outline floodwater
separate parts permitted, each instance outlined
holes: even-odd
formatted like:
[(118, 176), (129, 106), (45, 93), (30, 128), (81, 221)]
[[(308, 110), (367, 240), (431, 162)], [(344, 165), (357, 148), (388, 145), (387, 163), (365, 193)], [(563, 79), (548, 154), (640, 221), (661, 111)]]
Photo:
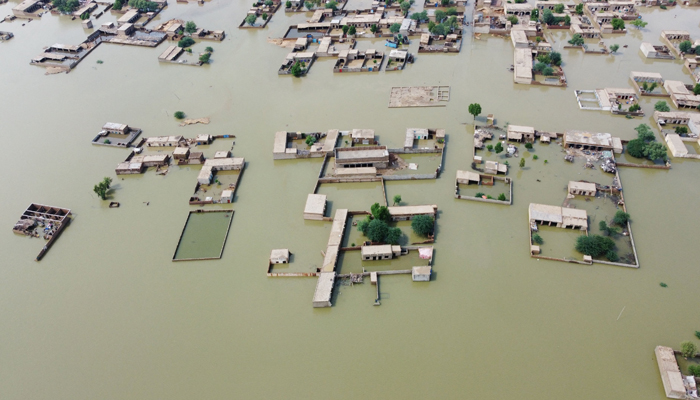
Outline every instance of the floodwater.
[(207, 212), (205, 213), (193, 213), (189, 214), (173, 259), (178, 260), (187, 260), (207, 258), (219, 258), (223, 251), (223, 246), (225, 243), (233, 215), (228, 212)]
[[(661, 29), (684, 29), (699, 38), (700, 8), (641, 9), (650, 26), (605, 41), (630, 46), (609, 57), (562, 50), (568, 88), (517, 86), (512, 83), (512, 44), (500, 38), (465, 39), (460, 55), (422, 54), (405, 71), (373, 74), (332, 74), (333, 59), (317, 61), (306, 78), (279, 77), (276, 73), (288, 50), (266, 43), (310, 15), (276, 13), (266, 30), (237, 30), (250, 3), (213, 0), (204, 5), (173, 3), (152, 24), (176, 17), (228, 33), (224, 42), (198, 42), (193, 51), (214, 47), (213, 64), (202, 68), (157, 63), (165, 44), (155, 49), (103, 44), (69, 74), (49, 76), (28, 61), (52, 43), (80, 43), (87, 34), (77, 21), (46, 15), (40, 21), (1, 23), (0, 29), (15, 32), (15, 38), (0, 45), (0, 125), (3, 133), (0, 284), (0, 375), (2, 399), (359, 398), (495, 398), (515, 395), (521, 399), (661, 399), (664, 395), (652, 349), (657, 345), (678, 346), (700, 328), (696, 291), (700, 282), (696, 252), (700, 161), (675, 159), (671, 170), (622, 169), (621, 176), (641, 265), (640, 269), (539, 261), (528, 257), (527, 207), (530, 202), (561, 204), (569, 175), (586, 177), (582, 163), (564, 166), (560, 153), (545, 168), (513, 169), (514, 197), (512, 207), (453, 199), (455, 170), (470, 168), (473, 129), (467, 105), (476, 101), (503, 126), (507, 122), (553, 131), (576, 129), (608, 132), (626, 138), (634, 138), (637, 123), (650, 123), (655, 98), (640, 102), (648, 117), (632, 120), (601, 112), (579, 110), (572, 90), (629, 86), (629, 70), (658, 71), (667, 79), (691, 80), (679, 62), (643, 60), (638, 49), (641, 39), (659, 44)], [(302, 220), (303, 207), (320, 169), (320, 160), (272, 161), (274, 131), (316, 131), (373, 127), (385, 145), (401, 146), (406, 127), (445, 128), (448, 136), (443, 174), (437, 181), (387, 183), (387, 196), (402, 195), (404, 204), (439, 204), (433, 281), (413, 284), (408, 276), (381, 277), (382, 306), (373, 306), (375, 288), (370, 285), (339, 286), (332, 309), (311, 308), (315, 278), (269, 278), (265, 276), (270, 249), (290, 248), (295, 270), (312, 270), (321, 264), (331, 223)], [(148, 174), (115, 179), (111, 198), (122, 206), (112, 210), (92, 193), (92, 187), (128, 155), (124, 149), (90, 145), (90, 141), (108, 120), (141, 127), (146, 135), (236, 134), (233, 154), (248, 161), (233, 205), (208, 207), (237, 210), (222, 259), (173, 263), (171, 259), (186, 216), (199, 168), (174, 168), (166, 175)], [(11, 226), (31, 201), (73, 209), (75, 219), (40, 263), (33, 262), (42, 242), (11, 234)], [(445, 108), (387, 109), (391, 86), (451, 85), (451, 99)], [(362, 195), (323, 184), (320, 191), (333, 197), (333, 209), (380, 202), (382, 190), (366, 184)], [(209, 116), (212, 124), (179, 127), (171, 115), (177, 110), (195, 118)], [(560, 50), (570, 34), (556, 31), (554, 49)], [(0, 16), (9, 15), (17, 0), (0, 6)], [(362, 264), (341, 259), (341, 270)], [(117, 19), (108, 13), (98, 23)]]

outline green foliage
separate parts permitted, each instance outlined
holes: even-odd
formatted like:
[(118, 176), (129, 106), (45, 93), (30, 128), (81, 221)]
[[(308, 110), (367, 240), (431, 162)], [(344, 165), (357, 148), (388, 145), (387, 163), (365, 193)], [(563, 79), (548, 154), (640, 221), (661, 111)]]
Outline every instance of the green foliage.
[(192, 21), (187, 21), (184, 29), (187, 33), (193, 34), (197, 29), (197, 25)]
[(662, 144), (657, 142), (647, 143), (644, 149), (644, 156), (650, 160), (654, 161), (660, 159), (665, 161), (667, 157), (667, 151), (666, 147)]
[(539, 10), (537, 9), (533, 9), (530, 16), (530, 20), (533, 21), (537, 21), (539, 18)]
[(641, 20), (641, 19), (637, 19), (630, 23), (638, 29), (640, 29), (646, 27), (648, 23)]
[(688, 40), (684, 40), (686, 41), (682, 41), (679, 45), (679, 50), (684, 53), (689, 53), (692, 47), (692, 42)]
[(326, 8), (331, 9), (335, 11), (337, 10), (338, 3), (335, 1), (329, 1), (331, 2), (327, 3)]
[(633, 157), (640, 158), (644, 158), (644, 148), (646, 147), (646, 143), (640, 139), (633, 139), (628, 142), (626, 150), (628, 154)]
[(668, 112), (670, 111), (670, 107), (668, 105), (665, 101), (658, 101), (655, 105), (654, 107), (656, 111), (664, 112)]
[(396, 227), (390, 227), (385, 237), (384, 242), (389, 243), (387, 244), (397, 245), (403, 235), (403, 234), (400, 228)]
[(103, 64), (103, 60), (97, 60), (96, 63), (99, 64)]
[(102, 200), (106, 200), (106, 195), (107, 193), (110, 188), (112, 182), (112, 178), (106, 177), (100, 182), (94, 186), (93, 190)]
[(310, 1), (306, 1), (304, 4), (305, 6), (308, 10), (312, 10), (314, 7), (314, 3)]
[(261, 16), (262, 20), (265, 21), (267, 20), (268, 16), (269, 15), (265, 12), (263, 12)]
[(685, 341), (681, 343), (681, 353), (685, 358), (694, 357), (697, 352), (697, 346), (693, 343), (689, 341)]
[(209, 53), (213, 53), (214, 51), (214, 49), (212, 47), (208, 46), (205, 49), (205, 51)]
[(491, 152), (492, 150), (493, 152), (493, 145), (490, 144), (486, 146), (487, 150)]
[(351, 35), (355, 35), (356, 33), (356, 27), (354, 26), (350, 26), (349, 31), (348, 29), (348, 34)]
[(246, 16), (245, 21), (248, 25), (252, 26), (254, 25), (256, 20), (257, 20), (257, 16), (254, 14), (248, 14), (250, 15)]
[(564, 25), (569, 26), (571, 25), (571, 19), (569, 15), (566, 15), (564, 18)]
[(524, 144), (525, 148), (529, 150), (533, 148), (533, 147), (532, 143), (528, 142)]
[(394, 194), (393, 200), (393, 204), (396, 205), (401, 203), (402, 199), (401, 195), (399, 194), (395, 195)]
[(184, 119), (185, 117), (185, 113), (181, 111), (177, 111), (174, 113), (174, 117), (177, 119)]
[(525, 159), (523, 158), (521, 158), (519, 164), (520, 168), (523, 168), (525, 165)]
[(419, 215), (412, 218), (411, 226), (414, 232), (415, 233), (420, 236), (428, 236), (433, 233), (434, 225), (434, 217), (427, 215)]
[(542, 19), (545, 24), (549, 25), (553, 25), (556, 21), (556, 19), (550, 9), (544, 9), (542, 13)]
[(449, 0), (441, 0), (441, 5), (443, 6), (447, 6), (453, 1)]
[(390, 26), (390, 32), (394, 33), (395, 34), (399, 32), (401, 27), (401, 24), (395, 23)]
[(542, 54), (538, 55), (536, 59), (541, 63), (548, 64), (552, 63), (549, 55), (545, 53), (546, 54)]
[(480, 115), (482, 111), (482, 109), (479, 103), (473, 103), (468, 106), (468, 112), (473, 116), (475, 120), (476, 116)]
[(630, 219), (630, 215), (622, 210), (618, 210), (615, 214), (613, 218), (613, 223), (622, 226), (626, 225), (626, 224)]
[(293, 64), (293, 65), (290, 70), (291, 74), (295, 77), (301, 77), (306, 71), (306, 69), (302, 67), (301, 63), (298, 61)]
[(500, 201), (506, 201), (506, 197), (504, 193), (500, 193), (502, 194), (499, 194), (498, 199)]
[(80, 4), (78, 0), (53, 0), (52, 2), (53, 6), (61, 12), (65, 14), (69, 14), (73, 12), (78, 9)]
[(557, 52), (551, 52), (549, 55), (550, 61), (551, 59), (551, 64), (557, 66), (561, 66), (562, 58), (561, 59), (561, 54)]
[(456, 16), (457, 14), (458, 13), (456, 8), (455, 7), (451, 7), (446, 10), (448, 16)]
[(610, 250), (606, 252), (606, 257), (609, 261), (614, 262), (620, 261), (619, 260), (619, 256), (614, 251)]
[(646, 124), (640, 124), (635, 128), (635, 132), (636, 130), (638, 134), (638, 139), (642, 140), (646, 142), (654, 141), (655, 140), (655, 136), (653, 132), (650, 127)]
[(370, 241), (375, 242), (384, 242), (389, 231), (389, 227), (386, 222), (378, 219), (373, 219), (368, 226), (366, 235)]
[(80, 15), (80, 19), (82, 20), (86, 20), (90, 18), (90, 14), (88, 12), (84, 12), (84, 13)]
[(575, 9), (575, 13), (579, 15), (582, 15), (583, 13), (583, 3), (580, 3), (576, 5)]
[(618, 44), (614, 44), (609, 47), (612, 54), (613, 53), (614, 53), (618, 51), (620, 46)]
[(696, 83), (694, 87), (693, 86), (693, 91), (694, 95), (700, 95), (700, 83)]
[(547, 67), (542, 70), (542, 74), (546, 76), (552, 76), (554, 75), (554, 71), (553, 68), (549, 67)]
[(358, 222), (357, 226), (358, 230), (366, 236), (369, 225), (371, 221), (370, 217), (368, 215), (366, 218)]
[(286, 1), (285, 6), (285, 8), (289, 9), (290, 7), (291, 9), (292, 5), (291, 1), (287, 0), (289, 1)]
[(123, 6), (123, 2), (120, 0), (115, 0), (113, 4), (112, 10), (121, 10)]
[(539, 158), (538, 155), (536, 155), (536, 154), (532, 156), (533, 160), (537, 160)]
[(111, 144), (111, 141), (109, 139), (105, 139), (103, 143), (106, 144)]
[(700, 339), (700, 331), (695, 331), (695, 334), (696, 338)]
[(700, 377), (700, 365), (690, 365), (689, 364), (688, 369), (689, 374), (694, 375), (692, 376)]
[(665, 287), (669, 286), (665, 283), (663, 282), (660, 282), (659, 286), (660, 284), (660, 286), (665, 288)]
[(411, 15), (411, 17), (413, 20), (420, 21), (426, 21), (428, 20), (428, 16), (426, 11), (422, 11), (422, 12), (415, 13)]
[(308, 146), (312, 146), (316, 141), (316, 137), (312, 135), (310, 135), (306, 137), (305, 142), (307, 145)]
[(153, 2), (146, 0), (129, 0), (129, 3), (128, 3), (130, 7), (135, 8), (139, 10), (149, 12), (156, 11), (158, 8), (158, 3)]
[(494, 150), (495, 151), (497, 155), (498, 154), (504, 151), (503, 145), (502, 145), (500, 141), (495, 145)]
[(371, 207), (371, 209), (370, 210), (374, 218), (385, 222), (389, 222), (391, 220), (391, 216), (386, 206), (383, 206), (378, 203), (374, 203)]
[(680, 135), (686, 135), (688, 132), (688, 128), (686, 127), (680, 127), (680, 126), (675, 128), (675, 133), (679, 134)]
[(538, 245), (539, 245), (543, 244), (543, 240), (539, 234), (535, 233), (532, 237), (532, 241)]
[(445, 24), (441, 23), (439, 24), (434, 24), (431, 33), (435, 35), (442, 36), (446, 35), (448, 31), (448, 26)]
[(477, 192), (475, 195), (475, 197), (480, 198), (482, 198), (486, 195), (482, 192)]
[(512, 25), (514, 25), (518, 24), (519, 20), (517, 16), (513, 15), (509, 15), (507, 18), (507, 20), (511, 22)]
[[(370, 28), (370, 31), (374, 34), (378, 33), (380, 29), (379, 28), (376, 24), (372, 24)], [(345, 29), (348, 26), (344, 26)]]
[(192, 46), (196, 42), (190, 37), (185, 37), (178, 41), (178, 47), (185, 48)]
[(571, 40), (568, 41), (568, 43), (574, 46), (582, 46), (584, 43), (584, 38), (579, 34), (574, 34)]
[(623, 20), (618, 18), (613, 18), (611, 22), (612, 26), (613, 26), (613, 30), (621, 30), (625, 29), (625, 24)]
[(661, 4), (660, 9), (665, 10), (667, 9), (667, 6), (666, 5), (662, 5)]
[(205, 64), (209, 63), (211, 55), (211, 53), (205, 52), (204, 54), (200, 55), (199, 60), (201, 62), (204, 64)]
[(405, 16), (408, 12), (412, 4), (407, 1), (404, 1), (400, 3), (400, 8)]
[(638, 104), (633, 104), (629, 109), (630, 112), (635, 112), (640, 110), (641, 108), (642, 107)]
[(271, 0), (266, 0), (264, 3), (264, 5), (270, 7), (274, 5), (274, 2)]
[(575, 249), (579, 252), (585, 255), (589, 255), (593, 257), (597, 257), (613, 249), (615, 245), (612, 239), (608, 237), (597, 235), (588, 236), (582, 235), (577, 238)]
[(436, 23), (440, 23), (447, 17), (447, 13), (441, 10), (436, 10), (434, 14)]
[(554, 6), (554, 13), (560, 14), (564, 12), (564, 4), (559, 3)]
[(536, 72), (540, 72), (541, 73), (546, 68), (548, 68), (547, 64), (546, 64), (542, 62), (536, 62), (533, 68)]
[[(350, 26), (348, 25), (344, 25), (342, 28), (343, 33), (346, 34), (348, 33)], [(371, 25), (373, 26), (371, 27), (376, 29), (376, 25)], [(374, 31), (373, 31), (373, 32), (377, 33)]]

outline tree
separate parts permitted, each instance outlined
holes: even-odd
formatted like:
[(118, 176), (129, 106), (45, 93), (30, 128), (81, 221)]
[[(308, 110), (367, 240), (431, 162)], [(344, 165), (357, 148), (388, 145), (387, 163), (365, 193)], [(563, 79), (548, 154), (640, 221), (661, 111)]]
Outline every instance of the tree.
[(657, 82), (652, 82), (648, 87), (648, 92), (653, 92), (653, 91), (657, 86), (658, 85)]
[(258, 17), (254, 14), (249, 14), (245, 19), (245, 21), (248, 25), (252, 26), (254, 25), (257, 18)]
[(110, 188), (112, 182), (112, 178), (106, 177), (100, 182), (94, 186), (93, 191), (103, 200), (107, 199), (106, 198), (106, 194)]
[(615, 262), (619, 261), (619, 256), (612, 250), (610, 250), (606, 252), (606, 258), (611, 262)]
[(366, 218), (358, 222), (357, 228), (358, 226), (358, 231), (362, 232), (366, 237), (367, 233), (367, 230), (371, 221), (370, 217), (368, 215)]
[(153, 2), (146, 0), (129, 0), (129, 6), (143, 11), (150, 12), (154, 11), (158, 9), (158, 3)]
[(185, 118), (185, 113), (181, 111), (177, 111), (174, 113), (174, 117), (177, 119), (181, 119)]
[(692, 375), (698, 377), (700, 376), (700, 365), (689, 365), (688, 368), (688, 373)]
[(489, 152), (493, 151), (494, 148), (493, 145), (490, 144), (486, 146), (486, 147)]
[(694, 357), (697, 352), (697, 346), (693, 343), (689, 341), (685, 341), (681, 343), (681, 353), (685, 358)]
[(199, 60), (201, 63), (205, 64), (209, 63), (211, 55), (211, 53), (205, 52), (205, 53), (200, 55)]
[(662, 144), (657, 142), (653, 142), (647, 144), (644, 149), (644, 156), (653, 161), (660, 159), (665, 161), (667, 157), (667, 152), (666, 147)]
[(525, 144), (525, 148), (529, 150), (533, 148), (533, 147), (532, 143), (528, 142), (526, 143)]
[[(374, 24), (370, 26), (370, 29), (371, 33), (376, 34), (378, 31), (379, 33), (379, 27), (375, 24)], [(345, 28), (347, 28), (347, 26), (342, 27)]]
[(178, 41), (178, 47), (185, 48), (192, 46), (196, 42), (190, 37), (185, 37)]
[(512, 25), (517, 25), (519, 21), (518, 17), (514, 15), (509, 15), (507, 18), (507, 20), (511, 22)]
[(614, 44), (610, 46), (610, 49), (611, 53), (614, 53), (618, 51), (620, 46), (618, 44)]
[(642, 107), (638, 104), (633, 104), (629, 109), (630, 112), (635, 112), (640, 110), (641, 108)]
[(641, 19), (637, 19), (630, 23), (638, 29), (640, 29), (646, 27), (648, 23), (641, 20)]
[(368, 226), (366, 235), (370, 241), (375, 242), (384, 242), (387, 235), (389, 231), (389, 227), (386, 222), (378, 219), (373, 219)]
[(544, 9), (542, 13), (542, 18), (544, 23), (548, 25), (553, 25), (556, 21), (556, 19), (550, 9)]
[(444, 24), (440, 23), (433, 26), (433, 30), (431, 31), (434, 35), (443, 36), (447, 33), (447, 26)]
[(624, 30), (625, 28), (625, 24), (623, 20), (618, 18), (613, 18), (611, 22), (612, 26), (613, 26), (613, 30)]
[(533, 21), (537, 21), (539, 18), (539, 10), (537, 9), (533, 9), (530, 16), (530, 20)]
[(482, 109), (479, 103), (473, 103), (468, 106), (468, 112), (472, 115), (473, 115), (475, 121), (476, 116), (480, 115), (482, 111)]
[(316, 137), (312, 135), (308, 135), (310, 136), (307, 136), (305, 142), (309, 147), (313, 145), (316, 141)]
[(694, 87), (693, 86), (693, 91), (694, 95), (700, 95), (700, 83), (696, 83)]
[(579, 252), (585, 255), (589, 255), (593, 257), (597, 257), (613, 249), (615, 245), (613, 240), (608, 237), (597, 235), (588, 236), (582, 235), (577, 238), (575, 249)]
[(636, 130), (638, 134), (638, 139), (642, 140), (646, 142), (654, 141), (655, 140), (655, 136), (653, 132), (650, 127), (646, 124), (640, 124), (635, 128), (635, 132)]
[(554, 71), (553, 68), (549, 67), (545, 67), (542, 71), (542, 74), (546, 76), (552, 76), (554, 75)]
[(626, 150), (628, 154), (633, 157), (640, 158), (644, 158), (644, 150), (647, 144), (643, 140), (639, 139), (633, 139), (628, 142)]
[(658, 101), (655, 105), (654, 107), (656, 111), (664, 112), (668, 112), (670, 111), (670, 107), (668, 105), (665, 101)]
[(580, 3), (576, 5), (575, 9), (575, 13), (579, 15), (583, 15), (583, 3)]
[(555, 65), (556, 66), (560, 66), (562, 61), (561, 56), (561, 54), (557, 52), (551, 52), (549, 55), (550, 61), (551, 59), (551, 64)]
[(395, 34), (399, 32), (401, 27), (401, 24), (395, 23), (390, 26), (390, 32)]
[(427, 12), (426, 11), (422, 11), (422, 12), (415, 13), (411, 15), (411, 19), (418, 21), (423, 21), (428, 20)]
[(330, 2), (326, 4), (326, 8), (330, 9), (336, 12), (338, 3), (335, 1), (330, 1)]
[(427, 215), (418, 215), (413, 218), (411, 225), (413, 232), (420, 236), (428, 236), (432, 234), (434, 229), (434, 217)]
[(73, 12), (78, 9), (79, 5), (79, 0), (53, 0), (52, 2), (53, 6), (57, 9), (62, 13), (69, 14)]
[(355, 35), (356, 33), (356, 27), (354, 26), (350, 26), (349, 31), (348, 29), (348, 34), (351, 35)]
[(312, 10), (314, 7), (314, 3), (310, 1), (306, 1), (304, 4), (305, 6), (308, 10)]
[(689, 53), (692, 47), (692, 42), (688, 41), (690, 40), (684, 40), (686, 41), (682, 41), (679, 45), (679, 50), (684, 53)]
[(618, 225), (620, 226), (624, 226), (630, 219), (630, 215), (622, 210), (618, 210), (615, 214), (613, 218), (613, 223)]
[(214, 49), (212, 47), (208, 46), (205, 49), (205, 51), (209, 53), (213, 53), (214, 51)]
[(301, 77), (306, 72), (306, 68), (302, 68), (300, 61), (296, 61), (291, 68), (290, 71), (294, 77)]
[(543, 243), (543, 240), (539, 234), (535, 233), (532, 237), (532, 241), (537, 244), (540, 245)]
[(292, 5), (291, 1), (287, 0), (285, 4), (285, 8), (289, 9), (293, 6)]
[(433, 21), (429, 21), (428, 24), (428, 31), (432, 33), (436, 25), (437, 24)]
[(501, 153), (504, 149), (500, 141), (499, 140), (495, 146), (494, 150), (496, 154), (497, 154)]
[(393, 197), (393, 204), (396, 205), (401, 203), (402, 199), (401, 195), (398, 194)]
[(412, 4), (407, 1), (404, 1), (400, 3), (400, 8), (405, 16), (408, 12)]
[(121, 10), (123, 6), (123, 2), (120, 0), (116, 0), (114, 1), (112, 9), (115, 10)]
[(536, 62), (533, 68), (536, 72), (540, 72), (541, 73), (544, 69), (548, 67), (544, 62)]
[(194, 21), (190, 21), (186, 22), (184, 30), (188, 33), (192, 34), (197, 31), (197, 26)]
[(584, 42), (584, 38), (580, 35), (582, 34), (574, 34), (572, 37), (572, 39), (568, 41), (568, 43), (574, 46), (583, 46)]
[(521, 158), (519, 164), (520, 168), (523, 168), (525, 165), (525, 158)]
[(500, 193), (502, 194), (499, 194), (498, 199), (500, 201), (506, 201), (506, 197), (504, 193)]
[(265, 0), (264, 5), (268, 7), (270, 7), (274, 5), (274, 2), (271, 0)]
[(456, 16), (458, 12), (456, 8), (457, 7), (451, 7), (446, 10), (448, 16)]
[(371, 207), (371, 209), (370, 210), (374, 218), (385, 222), (389, 222), (391, 220), (391, 216), (386, 206), (383, 206), (378, 203), (374, 203)]
[(265, 21), (267, 20), (268, 16), (269, 15), (265, 12), (263, 12), (261, 16), (262, 20)]
[(554, 13), (560, 14), (564, 12), (564, 4), (559, 3), (554, 6)]
[(390, 227), (387, 233), (384, 241), (389, 244), (396, 245), (398, 244), (403, 234), (400, 228), (396, 227)]
[[(346, 35), (347, 35), (348, 32), (350, 27), (349, 25), (344, 25), (342, 28), (343, 34)], [(376, 25), (372, 25), (371, 29), (374, 28), (375, 30), (371, 31), (376, 34)]]
[(446, 12), (445, 12), (441, 10), (436, 10), (434, 15), (436, 23), (441, 23), (447, 16)]

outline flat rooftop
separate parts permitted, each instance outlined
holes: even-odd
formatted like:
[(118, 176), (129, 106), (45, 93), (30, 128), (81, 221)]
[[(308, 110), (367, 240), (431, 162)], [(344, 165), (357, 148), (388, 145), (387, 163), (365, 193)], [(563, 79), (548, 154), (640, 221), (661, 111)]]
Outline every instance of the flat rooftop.
[(325, 211), (327, 198), (327, 195), (319, 194), (308, 194), (307, 199), (304, 211), (305, 214), (318, 214), (322, 215)]

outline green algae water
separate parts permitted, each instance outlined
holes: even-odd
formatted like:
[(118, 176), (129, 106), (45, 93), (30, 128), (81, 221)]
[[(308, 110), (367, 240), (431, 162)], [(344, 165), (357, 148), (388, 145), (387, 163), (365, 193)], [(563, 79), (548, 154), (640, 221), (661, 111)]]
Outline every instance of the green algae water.
[[(202, 6), (172, 2), (151, 25), (175, 18), (195, 21), (201, 28), (226, 30), (224, 42), (197, 42), (193, 53), (213, 46), (212, 65), (199, 68), (157, 63), (166, 43), (154, 49), (102, 44), (70, 73), (50, 76), (28, 62), (52, 43), (80, 44), (89, 32), (68, 18), (45, 15), (39, 20), (1, 23), (0, 30), (14, 32), (14, 39), (0, 44), (0, 130), (3, 140), (0, 222), (0, 357), (1, 399), (314, 399), (318, 398), (485, 399), (514, 396), (523, 399), (661, 399), (665, 396), (652, 350), (658, 345), (677, 347), (700, 329), (700, 315), (696, 308), (698, 284), (697, 234), (700, 162), (674, 159), (672, 170), (622, 169), (620, 173), (640, 262), (640, 269), (540, 261), (528, 257), (527, 209), (530, 202), (561, 205), (570, 178), (591, 180), (582, 163), (564, 164), (560, 151), (535, 149), (547, 166), (528, 160), (527, 169), (512, 168), (508, 176), (515, 180), (512, 207), (453, 199), (455, 171), (470, 169), (473, 128), (467, 105), (476, 102), (502, 126), (507, 122), (555, 132), (573, 129), (607, 132), (631, 140), (639, 123), (652, 124), (654, 97), (640, 100), (646, 117), (630, 120), (603, 112), (578, 110), (573, 90), (630, 86), (629, 71), (660, 72), (664, 78), (692, 82), (679, 61), (644, 60), (638, 48), (641, 41), (659, 44), (661, 29), (687, 29), (694, 40), (700, 37), (700, 8), (639, 9), (648, 27), (604, 38), (607, 45), (618, 43), (622, 49), (610, 57), (561, 48), (570, 37), (568, 30), (547, 33), (562, 56), (568, 88), (513, 85), (511, 40), (486, 36), (474, 41), (468, 31), (459, 55), (421, 54), (405, 71), (374, 74), (332, 74), (333, 59), (320, 59), (303, 80), (276, 75), (288, 50), (266, 42), (312, 15), (277, 12), (264, 30), (237, 30), (251, 2), (212, 0)], [(271, 249), (289, 248), (293, 255), (289, 270), (310, 272), (321, 266), (331, 222), (302, 220), (307, 193), (312, 193), (322, 160), (272, 161), (273, 132), (374, 128), (383, 146), (402, 147), (406, 127), (446, 128), (447, 146), (441, 177), (435, 181), (386, 183), (387, 196), (402, 195), (404, 205), (438, 204), (438, 223), (431, 283), (413, 282), (405, 275), (380, 278), (381, 306), (373, 306), (376, 288), (368, 284), (337, 287), (332, 309), (311, 308), (316, 279), (311, 278), (268, 278), (265, 274)], [(235, 217), (221, 260), (171, 262), (187, 214), (199, 166), (171, 167), (169, 174), (115, 177), (113, 168), (127, 156), (126, 150), (89, 144), (105, 122), (121, 122), (143, 129), (143, 136), (215, 134), (237, 135), (235, 141), (214, 141), (247, 161), (234, 202)], [(30, 202), (70, 208), (75, 218), (41, 262), (33, 262), (41, 242), (12, 234), (11, 227)], [(451, 85), (451, 97), (447, 107), (387, 109), (391, 86)], [(360, 184), (357, 191), (323, 184), (319, 190), (333, 201), (330, 209), (368, 207), (382, 199), (381, 186)], [(100, 201), (91, 190), (104, 176), (114, 177), (114, 191), (107, 202)], [(211, 124), (179, 127), (172, 114), (182, 110), (191, 118), (211, 117)], [(364, 265), (353, 252), (340, 257), (339, 271), (357, 272)], [(570, 247), (576, 238), (554, 234), (549, 240)], [(383, 48), (383, 41), (359, 42), (358, 48)], [(0, 6), (0, 16), (11, 14), (15, 0)], [(117, 20), (108, 13), (94, 23)], [(108, 209), (108, 201), (120, 201), (121, 208)], [(408, 49), (416, 54), (418, 39)]]

